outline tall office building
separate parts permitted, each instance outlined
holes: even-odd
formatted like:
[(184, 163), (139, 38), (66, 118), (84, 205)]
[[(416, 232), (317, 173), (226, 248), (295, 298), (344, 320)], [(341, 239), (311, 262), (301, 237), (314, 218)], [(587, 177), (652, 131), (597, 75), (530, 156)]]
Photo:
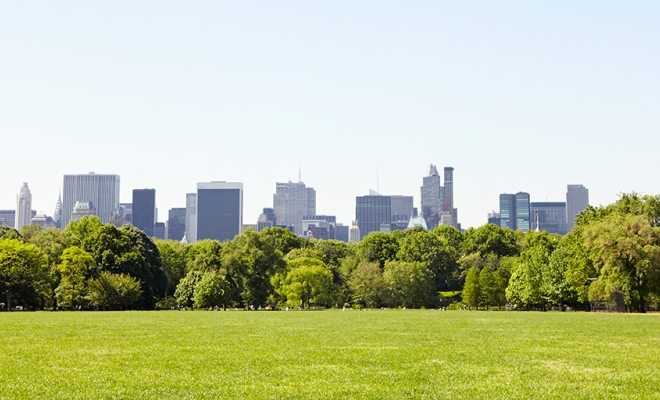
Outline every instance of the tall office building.
[(444, 167), (444, 180), (442, 214), (441, 221), (443, 225), (457, 227), (457, 209), (454, 208), (453, 193), (454, 192), (453, 185), (453, 167)]
[(61, 228), (62, 211), (62, 207), (61, 194), (60, 194), (57, 201), (53, 217), (53, 219), (55, 222), (57, 228)]
[[(336, 216), (318, 215), (313, 215), (309, 216), (303, 216), (303, 231), (307, 237), (309, 229), (312, 224), (316, 229), (313, 234), (314, 238), (332, 239), (336, 239), (335, 231), (336, 221)], [(321, 235), (317, 234), (318, 229), (323, 229), (327, 232)]]
[(15, 221), (15, 229), (20, 230), (24, 226), (28, 226), (31, 224), (32, 214), (32, 196), (27, 183), (23, 183), (23, 185), (20, 190), (17, 196), (16, 210)]
[(500, 206), (500, 226), (507, 229), (516, 230), (516, 196), (513, 194), (500, 194), (499, 198)]
[(380, 231), (383, 224), (390, 225), (392, 216), (391, 209), (391, 198), (388, 196), (363, 196), (361, 197), (356, 197), (356, 218), (360, 232), (361, 238), (362, 238), (372, 232), (376, 232)]
[[(349, 241), (349, 227), (338, 223), (335, 227), (335, 239), (340, 241), (347, 242)], [(359, 238), (359, 233), (358, 236)]]
[(196, 243), (197, 239), (197, 193), (187, 193), (186, 196), (186, 206), (185, 227), (185, 231), (186, 241), (192, 244)]
[(403, 230), (407, 228), (409, 220), (413, 214), (414, 204), (413, 196), (393, 195), (391, 196), (391, 207), (392, 217), (390, 227), (391, 230)]
[(16, 218), (16, 210), (0, 210), (0, 226), (6, 226), (11, 228), (15, 228)]
[(284, 183), (276, 183), (276, 192), (273, 198), (273, 207), (276, 218), (279, 225), (293, 226), (296, 234), (302, 237), (303, 233), (303, 216), (308, 215), (316, 215), (316, 193), (314, 189), (306, 187), (302, 181), (296, 183), (290, 182)]
[(64, 175), (62, 214), (62, 220), (61, 224), (62, 228), (66, 227), (71, 219), (72, 213), (76, 202), (91, 202), (95, 207), (96, 216), (98, 216), (103, 224), (108, 223), (114, 211), (119, 204), (120, 188), (120, 179), (119, 175), (108, 175), (89, 173), (90, 174), (70, 175)]
[(206, 182), (197, 184), (197, 200), (196, 204), (197, 216), (197, 235), (196, 240), (213, 239), (221, 241), (227, 241), (232, 239), (241, 232), (243, 224), (243, 184), (236, 182), (221, 182)]
[(168, 240), (172, 240), (181, 241), (185, 233), (186, 208), (173, 208), (168, 211), (167, 232), (167, 236)]
[(547, 231), (545, 232), (564, 235), (567, 233), (566, 214), (566, 202), (533, 202), (530, 204), (532, 213), (532, 230)]
[(531, 229), (531, 218), (530, 197), (529, 193), (519, 192), (515, 194), (516, 210), (516, 229), (520, 230), (524, 233)]
[(574, 228), (576, 216), (581, 212), (586, 209), (589, 204), (589, 200), (588, 189), (582, 185), (567, 185), (566, 202), (566, 209), (567, 231), (571, 232)]
[(141, 230), (149, 237), (155, 237), (156, 211), (156, 193), (155, 189), (133, 189), (132, 206), (132, 225)]
[(359, 242), (361, 239), (360, 229), (357, 221), (352, 221), (352, 225), (349, 229), (349, 236), (348, 241), (351, 242)]
[(157, 239), (166, 240), (167, 240), (167, 235), (166, 224), (163, 222), (156, 222), (154, 225), (154, 233), (153, 237)]
[[(440, 224), (440, 222), (443, 210), (443, 188), (441, 185), (441, 178), (435, 165), (430, 163), (426, 175), (423, 179), (423, 185), (421, 188), (421, 209), (422, 215), (426, 222), (429, 229), (433, 229)], [(412, 216), (413, 215), (409, 215), (408, 218)]]

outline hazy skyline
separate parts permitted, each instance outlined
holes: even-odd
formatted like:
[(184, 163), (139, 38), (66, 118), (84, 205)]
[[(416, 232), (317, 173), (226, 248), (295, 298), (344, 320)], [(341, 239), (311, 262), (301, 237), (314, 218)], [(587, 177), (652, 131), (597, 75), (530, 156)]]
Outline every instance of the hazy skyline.
[(0, 179), (0, 209), (14, 209), (22, 183), (28, 181), (34, 209), (52, 215), (64, 174), (95, 173), (121, 175), (121, 202), (131, 202), (132, 189), (155, 188), (160, 221), (165, 221), (168, 208), (185, 207), (185, 193), (194, 192), (197, 182), (219, 181), (244, 182), (244, 223), (254, 224), (263, 207), (271, 207), (276, 182), (297, 181), (300, 164), (303, 182), (317, 191), (317, 214), (336, 215), (338, 221), (347, 225), (355, 218), (355, 198), (376, 189), (378, 172), (381, 194), (413, 195), (419, 208), (422, 179), (429, 163), (454, 167), (454, 203), (464, 228), (486, 224), (486, 213), (499, 207), (499, 193), (529, 192), (533, 201), (565, 201), (567, 184), (585, 184), (592, 205), (612, 203), (620, 192), (660, 193), (660, 181), (651, 176), (660, 165), (655, 149), (660, 145), (660, 31), (658, 2), (459, 2), (331, 2), (323, 3), (295, 2), (184, 2), (102, 2), (0, 3), (0, 126), (4, 172)]

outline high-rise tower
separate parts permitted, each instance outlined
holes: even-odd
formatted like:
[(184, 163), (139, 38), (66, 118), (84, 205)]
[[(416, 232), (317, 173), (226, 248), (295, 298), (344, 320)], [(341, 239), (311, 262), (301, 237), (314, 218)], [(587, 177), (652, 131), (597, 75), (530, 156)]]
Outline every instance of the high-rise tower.
[(197, 184), (196, 208), (197, 216), (197, 231), (196, 240), (213, 239), (221, 241), (226, 241), (231, 240), (242, 231), (243, 219), (243, 184), (238, 182), (206, 182)]
[(137, 228), (141, 230), (149, 237), (155, 237), (156, 210), (156, 202), (155, 197), (156, 193), (155, 189), (133, 189), (132, 206), (132, 224)]
[(453, 167), (444, 167), (444, 186), (443, 191), (442, 214), (441, 221), (443, 226), (444, 225), (452, 226), (456, 227), (457, 223), (456, 219), (457, 211), (454, 207), (453, 196)]
[(76, 202), (91, 202), (95, 208), (95, 215), (98, 216), (103, 224), (108, 223), (115, 209), (119, 206), (120, 190), (120, 179), (119, 175), (104, 175), (92, 173), (87, 174), (73, 175), (64, 175), (62, 219), (61, 225), (63, 229), (68, 225)]
[(566, 204), (566, 211), (567, 215), (566, 219), (568, 232), (571, 232), (574, 228), (576, 216), (581, 212), (586, 209), (589, 204), (589, 198), (588, 189), (582, 185), (567, 185)]
[(290, 181), (286, 183), (276, 183), (276, 192), (273, 197), (273, 207), (276, 218), (279, 225), (293, 226), (296, 234), (302, 237), (303, 233), (303, 217), (306, 215), (316, 215), (316, 191), (312, 188), (306, 187), (302, 181), (295, 183)]
[(426, 175), (423, 179), (423, 185), (421, 188), (421, 207), (422, 215), (426, 222), (429, 229), (433, 229), (440, 224), (441, 217), (443, 212), (443, 188), (441, 185), (441, 178), (435, 165), (433, 164), (429, 164)]
[(23, 183), (23, 185), (20, 190), (17, 196), (16, 215), (15, 230), (20, 230), (23, 226), (31, 225), (32, 213), (31, 203), (32, 201), (32, 196), (27, 183)]

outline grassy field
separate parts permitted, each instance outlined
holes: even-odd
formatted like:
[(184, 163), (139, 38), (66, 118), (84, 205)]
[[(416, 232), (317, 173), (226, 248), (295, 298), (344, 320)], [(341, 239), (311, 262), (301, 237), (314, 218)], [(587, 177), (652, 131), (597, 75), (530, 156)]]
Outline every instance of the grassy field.
[(326, 311), (312, 312), (206, 312), (116, 312), (0, 313), (0, 398), (300, 398), (452, 398), (522, 398), (622, 398), (660, 398), (660, 315), (509, 312), (443, 312), (430, 310), (380, 311)]

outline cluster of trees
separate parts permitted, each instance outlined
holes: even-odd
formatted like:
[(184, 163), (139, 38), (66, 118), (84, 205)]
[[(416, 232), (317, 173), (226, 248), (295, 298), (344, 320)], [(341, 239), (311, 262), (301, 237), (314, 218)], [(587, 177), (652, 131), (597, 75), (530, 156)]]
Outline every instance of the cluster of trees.
[(97, 218), (84, 218), (71, 224), (63, 230), (43, 229), (34, 224), (19, 231), (0, 227), (0, 302), (32, 308), (77, 309), (149, 309), (179, 305), (185, 307), (286, 305), (308, 307), (326, 307), (346, 303), (368, 307), (438, 307), (455, 300), (443, 297), (441, 293), (462, 291), (462, 304), (486, 308), (513, 304), (522, 308), (544, 309), (550, 306), (589, 308), (591, 302), (612, 303), (618, 295), (630, 310), (643, 311), (658, 305), (660, 292), (660, 201), (658, 197), (629, 194), (610, 206), (586, 209), (579, 217), (574, 231), (563, 237), (542, 232), (515, 232), (490, 224), (463, 232), (450, 227), (440, 227), (428, 232), (419, 228), (387, 233), (375, 232), (356, 243), (301, 238), (284, 229), (272, 228), (257, 233), (249, 230), (224, 243), (207, 239), (191, 245), (170, 241), (154, 241), (132, 226), (102, 225)]

